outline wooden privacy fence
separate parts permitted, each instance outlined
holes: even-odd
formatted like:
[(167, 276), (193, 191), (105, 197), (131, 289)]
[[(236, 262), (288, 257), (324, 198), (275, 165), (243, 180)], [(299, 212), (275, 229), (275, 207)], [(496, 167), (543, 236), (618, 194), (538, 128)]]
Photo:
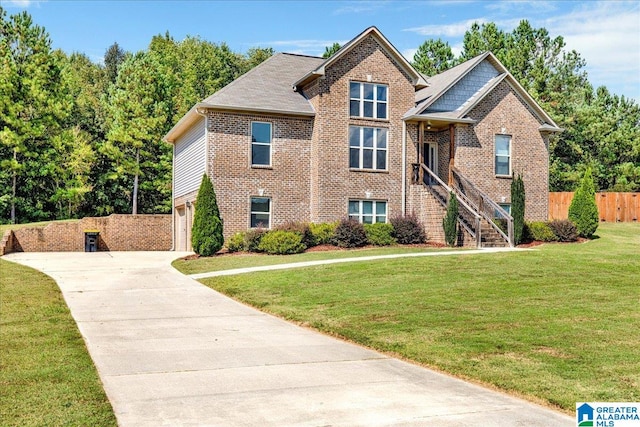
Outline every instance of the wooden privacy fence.
[[(637, 222), (640, 215), (640, 193), (618, 192), (602, 192), (596, 194), (596, 201), (601, 222)], [(553, 192), (549, 194), (549, 219), (568, 219), (568, 210), (573, 197), (574, 192)]]

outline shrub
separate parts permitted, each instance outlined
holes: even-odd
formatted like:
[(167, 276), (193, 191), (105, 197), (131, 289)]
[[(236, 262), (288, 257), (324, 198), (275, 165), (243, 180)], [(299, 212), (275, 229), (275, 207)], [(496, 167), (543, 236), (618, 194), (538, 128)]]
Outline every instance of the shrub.
[(525, 189), (523, 180), (521, 175), (519, 174), (511, 181), (511, 216), (513, 217), (514, 241), (516, 245), (523, 241), (524, 233), (525, 197)]
[(317, 224), (313, 223), (309, 224), (310, 231), (314, 237), (315, 244), (332, 244), (334, 239), (336, 228), (339, 222), (332, 222), (330, 223), (321, 223)]
[(393, 228), (392, 224), (388, 223), (376, 223), (374, 224), (364, 224), (364, 227), (368, 242), (373, 245), (380, 246), (387, 246), (392, 245), (396, 243), (396, 239), (392, 236), (393, 232)]
[(226, 242), (226, 246), (229, 252), (238, 252), (247, 250), (246, 246), (245, 233), (238, 232), (231, 236)]
[(399, 244), (415, 244), (424, 243), (426, 240), (426, 236), (422, 225), (414, 215), (410, 215), (408, 216), (399, 216), (391, 218), (391, 223), (393, 227), (393, 231), (392, 235)]
[(458, 217), (459, 211), (457, 198), (453, 192), (450, 192), (449, 196), (449, 200), (447, 204), (447, 208), (445, 217), (443, 219), (443, 225), (445, 237), (445, 242), (450, 246), (455, 246), (457, 242), (458, 238)]
[(367, 238), (365, 230), (361, 223), (352, 219), (343, 219), (338, 224), (335, 231), (334, 241), (337, 246), (344, 248), (351, 248), (364, 246), (367, 242)]
[(558, 239), (554, 232), (551, 228), (547, 222), (539, 221), (534, 222), (526, 223), (526, 228), (528, 237), (532, 240), (538, 241), (547, 242), (557, 241)]
[(259, 246), (262, 238), (266, 234), (268, 230), (264, 228), (257, 228), (249, 230), (245, 233), (245, 246), (247, 251), (252, 252), (260, 252)]
[(303, 244), (307, 247), (311, 247), (317, 245), (315, 237), (311, 231), (310, 227), (308, 223), (300, 222), (289, 222), (285, 224), (277, 227), (274, 230), (278, 230), (294, 232), (300, 235)]
[(194, 252), (203, 256), (211, 256), (220, 250), (224, 244), (223, 229), (223, 222), (220, 217), (214, 189), (210, 179), (204, 173), (198, 193), (192, 229), (191, 241)]
[(280, 255), (301, 253), (307, 248), (302, 242), (302, 238), (299, 233), (293, 231), (277, 230), (271, 230), (263, 235), (260, 241), (258, 248), (261, 251), (270, 254)]
[(585, 172), (579, 187), (575, 193), (569, 207), (568, 217), (575, 225), (579, 235), (587, 238), (591, 238), (597, 229), (599, 220), (597, 205), (595, 201), (595, 190), (590, 167)]
[(577, 228), (570, 220), (555, 220), (548, 224), (549, 226), (559, 241), (564, 242), (571, 242), (576, 241), (578, 237), (578, 233)]

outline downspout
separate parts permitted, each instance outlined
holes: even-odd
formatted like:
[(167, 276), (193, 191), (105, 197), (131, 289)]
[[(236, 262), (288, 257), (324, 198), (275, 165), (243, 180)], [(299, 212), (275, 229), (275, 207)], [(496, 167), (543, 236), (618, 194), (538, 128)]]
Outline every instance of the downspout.
[(450, 123), (449, 128), (450, 135), (449, 152), (449, 166), (448, 183), (449, 187), (453, 187), (453, 173), (452, 169), (454, 168), (455, 164), (454, 157), (455, 159), (455, 125)]
[(172, 145), (172, 191), (171, 200), (172, 204), (171, 217), (172, 217), (171, 222), (171, 227), (172, 235), (171, 246), (170, 251), (175, 251), (175, 196), (174, 198), (175, 192), (175, 141)]
[(402, 217), (406, 216), (406, 177), (407, 161), (406, 138), (406, 122), (404, 119), (402, 122), (402, 185), (401, 190), (402, 196)]

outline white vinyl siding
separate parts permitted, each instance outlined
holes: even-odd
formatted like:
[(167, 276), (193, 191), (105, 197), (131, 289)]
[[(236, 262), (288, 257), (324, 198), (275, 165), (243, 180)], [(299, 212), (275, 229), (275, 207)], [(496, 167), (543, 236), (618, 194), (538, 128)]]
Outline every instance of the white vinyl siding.
[(194, 191), (198, 190), (204, 173), (206, 169), (205, 119), (201, 118), (185, 133), (176, 141), (174, 149), (174, 197), (178, 197)]

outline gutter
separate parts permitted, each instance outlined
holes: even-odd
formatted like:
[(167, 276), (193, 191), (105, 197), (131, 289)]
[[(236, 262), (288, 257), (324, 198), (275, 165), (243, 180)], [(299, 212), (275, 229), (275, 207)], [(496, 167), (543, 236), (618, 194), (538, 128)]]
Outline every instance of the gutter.
[(407, 165), (406, 134), (406, 122), (404, 119), (402, 122), (402, 182), (401, 187), (402, 201), (401, 206), (402, 204), (402, 217), (406, 216), (406, 169)]

